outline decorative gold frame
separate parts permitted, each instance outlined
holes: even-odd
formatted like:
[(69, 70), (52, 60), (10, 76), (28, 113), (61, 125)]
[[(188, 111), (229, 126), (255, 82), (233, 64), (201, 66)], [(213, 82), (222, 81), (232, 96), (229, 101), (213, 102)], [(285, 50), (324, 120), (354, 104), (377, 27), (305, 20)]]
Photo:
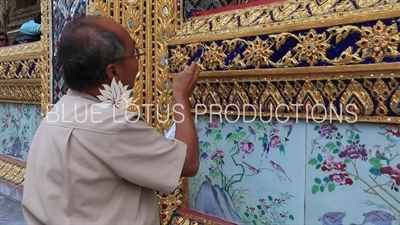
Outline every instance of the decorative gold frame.
[[(271, 45), (282, 45), (284, 40), (290, 36), (298, 40), (298, 46), (305, 47), (304, 39), (311, 35), (325, 35), (316, 32), (315, 28), (326, 27), (332, 32), (336, 31), (343, 32), (341, 36), (336, 34), (328, 38), (341, 42), (349, 33), (358, 32), (364, 38), (378, 26), (388, 33), (388, 29), (395, 28), (394, 41), (398, 45), (399, 34), (395, 25), (382, 27), (380, 20), (399, 17), (400, 3), (392, 0), (382, 1), (377, 5), (378, 1), (356, 0), (357, 10), (350, 1), (343, 1), (338, 5), (336, 0), (317, 1), (287, 0), (286, 1), (260, 6), (191, 18), (186, 21), (182, 20), (180, 1), (161, 1), (155, 5), (155, 33), (156, 91), (159, 103), (172, 106), (171, 89), (162, 86), (162, 82), (174, 76), (168, 69), (179, 71), (187, 66), (199, 48), (203, 48), (205, 60), (201, 58), (194, 59), (203, 70), (199, 79), (199, 83), (191, 100), (192, 107), (196, 104), (209, 105), (215, 103), (225, 106), (240, 99), (242, 106), (249, 102), (250, 97), (257, 102), (266, 101), (271, 98), (281, 101), (290, 99), (297, 103), (304, 103), (306, 96), (314, 96), (316, 102), (337, 100), (334, 94), (337, 90), (344, 94), (339, 101), (343, 106), (351, 96), (355, 96), (367, 106), (358, 118), (358, 122), (387, 123), (400, 123), (400, 112), (395, 116), (386, 116), (388, 108), (384, 107), (385, 111), (379, 111), (379, 107), (390, 101), (390, 107), (394, 112), (400, 101), (399, 81), (400, 77), (400, 62), (382, 63), (382, 54), (375, 57), (367, 54), (367, 50), (356, 52), (348, 48), (339, 58), (331, 59), (321, 57), (316, 59), (330, 62), (332, 66), (313, 66), (317, 62), (309, 61), (310, 66), (298, 67), (294, 65), (301, 60), (299, 53), (295, 56), (288, 53), (277, 61), (270, 61)], [(165, 215), (188, 203), (188, 179), (182, 179), (177, 189), (182, 191), (160, 198), (161, 213)], [(242, 43), (248, 44), (248, 58), (235, 58), (231, 64), (227, 65), (217, 57), (226, 58), (226, 50)], [(183, 213), (179, 214), (172, 220), (177, 224), (198, 223)], [(275, 67), (266, 69), (245, 69), (248, 64), (254, 62)], [(157, 64), (166, 54), (165, 49), (170, 48), (169, 66)], [(375, 26), (356, 28), (352, 24), (373, 20)], [(168, 130), (172, 124), (171, 120), (169, 123), (154, 123), (159, 130)], [(369, 57), (375, 60), (375, 64), (360, 64), (364, 59)], [(277, 112), (279, 117), (296, 117), (293, 113)], [(340, 90), (340, 82), (351, 82), (345, 90)], [(383, 56), (398, 56), (397, 45), (393, 45), (394, 55), (387, 54)], [(256, 55), (256, 48), (265, 49), (267, 53)], [(295, 31), (308, 30), (307, 34), (296, 36)], [(360, 39), (357, 44), (361, 48), (368, 49)], [(160, 109), (156, 113), (162, 116), (168, 114)], [(213, 224), (212, 221), (201, 219), (201, 223)], [(303, 81), (299, 89), (295, 88), (297, 81)], [(302, 110), (299, 117), (306, 117), (307, 113)], [(165, 7), (170, 9), (166, 15), (162, 13)], [(260, 37), (267, 35), (273, 39), (266, 40)], [(164, 224), (168, 223), (170, 216), (165, 216)], [(247, 41), (247, 37), (254, 37), (254, 41)], [(236, 115), (236, 111), (230, 110), (230, 115)], [(380, 116), (371, 116), (373, 111)], [(321, 89), (317, 88), (318, 84), (324, 85)], [(274, 14), (274, 22), (269, 15)], [(373, 100), (378, 102), (374, 107)], [(223, 40), (221, 45), (216, 43)], [(269, 112), (262, 115), (268, 116)], [(168, 37), (166, 42), (164, 37)]]
[[(42, 116), (43, 118), (49, 105), (52, 102), (50, 85), (51, 81), (51, 41), (51, 24), (52, 12), (51, 3), (46, 0), (41, 0), (42, 26), (43, 33), (41, 40), (37, 42), (0, 48), (0, 102), (24, 104), (37, 104), (42, 106)], [(24, 179), (26, 163), (21, 161), (2, 156), (0, 156), (0, 182), (4, 183), (15, 189), (22, 191)], [(32, 65), (36, 66), (31, 73), (28, 72)], [(17, 69), (21, 69), (21, 72), (17, 74)], [(8, 74), (4, 71), (9, 70)]]

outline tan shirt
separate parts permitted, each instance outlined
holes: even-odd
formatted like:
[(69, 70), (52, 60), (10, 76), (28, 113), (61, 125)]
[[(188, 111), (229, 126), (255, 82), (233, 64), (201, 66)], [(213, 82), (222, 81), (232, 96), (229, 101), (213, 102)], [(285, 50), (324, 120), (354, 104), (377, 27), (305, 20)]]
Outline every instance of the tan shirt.
[(95, 98), (83, 93), (70, 91), (53, 108), (42, 121), (33, 138), (28, 158), (23, 195), (22, 208), (27, 224), (64, 225), (78, 225), (82, 224), (111, 225), (133, 224), (140, 225), (156, 225), (160, 224), (156, 194), (155, 190), (165, 193), (172, 193), (177, 186), (186, 155), (187, 145), (177, 140), (169, 140), (156, 130), (148, 125), (138, 114), (110, 107), (106, 109), (91, 106), (99, 101)]

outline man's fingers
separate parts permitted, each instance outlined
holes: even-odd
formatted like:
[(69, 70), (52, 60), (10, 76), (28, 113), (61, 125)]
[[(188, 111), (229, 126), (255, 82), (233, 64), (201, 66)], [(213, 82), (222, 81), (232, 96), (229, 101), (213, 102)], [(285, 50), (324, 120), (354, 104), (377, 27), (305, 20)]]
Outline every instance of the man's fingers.
[(197, 66), (196, 62), (193, 61), (190, 66), (189, 69), (190, 71), (195, 72), (197, 68)]

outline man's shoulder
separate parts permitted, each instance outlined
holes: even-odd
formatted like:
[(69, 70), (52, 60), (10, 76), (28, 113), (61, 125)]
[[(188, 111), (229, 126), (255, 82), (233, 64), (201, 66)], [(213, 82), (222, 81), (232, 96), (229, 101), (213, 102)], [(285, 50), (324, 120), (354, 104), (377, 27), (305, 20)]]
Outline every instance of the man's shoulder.
[(64, 97), (57, 102), (57, 103), (53, 105), (51, 110), (47, 114), (43, 120), (42, 123), (50, 125), (54, 125), (72, 127), (72, 128), (90, 130), (96, 132), (116, 133), (120, 127), (129, 124), (129, 126), (138, 122), (145, 122), (142, 116), (137, 112), (119, 109), (111, 105), (106, 107), (103, 106), (95, 102), (85, 99), (70, 97)]

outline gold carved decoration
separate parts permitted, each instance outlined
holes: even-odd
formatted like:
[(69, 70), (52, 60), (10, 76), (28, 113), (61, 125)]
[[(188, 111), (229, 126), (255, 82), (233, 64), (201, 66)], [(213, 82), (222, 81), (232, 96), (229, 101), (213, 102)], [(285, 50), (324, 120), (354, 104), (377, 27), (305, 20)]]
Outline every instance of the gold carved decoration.
[[(316, 104), (322, 104), (323, 102), (323, 97), (314, 84), (307, 80), (306, 80), (299, 92), (296, 103), (300, 103), (301, 104), (300, 109), (301, 112), (307, 114), (311, 113), (315, 113), (320, 114), (324, 110), (324, 106), (320, 106)], [(295, 110), (293, 106), (291, 105), (289, 110), (293, 111)]]
[[(263, 34), (280, 33), (295, 30), (307, 29), (320, 27), (322, 25), (332, 27), (336, 25), (354, 23), (367, 20), (375, 20), (387, 18), (395, 18), (398, 14), (399, 4), (394, 0), (372, 0), (343, 1), (338, 3), (334, 0), (323, 1), (317, 0), (304, 1), (302, 0), (288, 0), (280, 2), (218, 13), (209, 15), (190, 18), (183, 23), (182, 16), (176, 16), (181, 19), (175, 24), (176, 28), (176, 34), (169, 41), (171, 45), (184, 44), (217, 40), (239, 37), (252, 36)], [(182, 10), (178, 13), (182, 14)]]
[[(144, 26), (151, 27), (151, 19), (144, 19), (147, 18), (152, 18), (151, 11), (146, 11), (146, 9), (152, 1), (136, 0), (125, 0), (103, 1), (95, 1), (87, 1), (88, 13), (90, 15), (99, 15), (111, 18), (122, 25), (130, 34), (132, 38), (136, 43), (136, 47), (144, 49), (146, 53), (144, 59), (139, 59), (144, 62), (139, 64), (138, 73), (136, 77), (133, 90), (134, 96), (134, 104), (139, 107), (140, 110), (147, 119), (148, 124), (152, 124), (153, 107), (142, 107), (147, 102), (152, 102), (152, 81), (147, 75), (151, 74), (153, 70), (151, 62), (152, 48), (144, 48), (144, 46), (151, 46), (152, 40), (152, 34), (149, 30), (145, 31)], [(129, 110), (138, 110), (136, 108)], [(146, 90), (144, 86), (148, 87)]]
[[(44, 117), (49, 104), (52, 102), (50, 91), (50, 70), (51, 66), (50, 35), (50, 29), (52, 10), (49, 1), (43, 0), (41, 2), (42, 24), (42, 32), (41, 40), (37, 42), (0, 48), (0, 102), (27, 104), (40, 104), (42, 108), (42, 117)], [(0, 182), (22, 191), (25, 171), (25, 162), (9, 158), (4, 156), (0, 156)]]
[[(242, 111), (246, 109), (247, 109), (246, 105), (249, 105), (250, 101), (247, 95), (244, 90), (238, 83), (234, 82), (231, 93), (230, 94), (228, 97), (229, 101), (228, 100), (228, 108), (230, 108), (233, 110), (238, 110)], [(246, 84), (243, 84), (243, 86), (246, 86)], [(232, 106), (229, 105), (230, 103)]]
[(400, 89), (396, 90), (394, 94), (392, 95), (392, 99), (390, 103), (390, 106), (393, 111), (394, 112), (398, 115), (400, 116), (400, 90), (398, 90)]
[[(282, 78), (272, 77), (269, 79), (240, 78), (236, 79), (222, 78), (212, 79), (202, 78), (199, 82), (191, 99), (197, 106), (198, 112), (204, 110), (210, 110), (213, 106), (213, 112), (216, 112), (215, 104), (222, 105), (222, 113), (227, 113), (231, 115), (257, 116), (270, 117), (275, 115), (284, 118), (298, 118), (334, 121), (348, 121), (384, 123), (400, 123), (400, 117), (394, 116), (389, 116), (385, 113), (390, 109), (400, 115), (400, 90), (400, 82), (398, 78), (390, 74), (386, 75), (382, 74), (374, 81), (364, 78), (341, 78), (340, 81), (338, 77), (324, 78), (319, 78), (315, 80), (306, 80), (307, 75)], [(388, 96), (391, 96), (389, 108), (385, 105)], [(252, 87), (253, 94), (249, 93), (250, 89), (246, 87)], [(388, 83), (387, 88), (383, 88), (385, 83)], [(243, 106), (248, 106), (244, 112)], [(235, 107), (228, 105), (233, 103)], [(233, 84), (233, 89), (229, 87)], [(371, 95), (368, 93), (377, 93)], [(375, 99), (376, 103), (372, 100)]]
[(196, 87), (195, 93), (197, 96), (197, 98), (201, 98), (202, 100), (202, 102), (206, 102), (209, 105), (220, 105), (221, 103), (220, 99), (217, 93), (214, 89), (210, 84), (207, 84), (205, 87), (200, 89)]
[(352, 79), (350, 83), (344, 92), (341, 98), (340, 97), (340, 102), (342, 106), (351, 105), (349, 104), (353, 105), (349, 108), (349, 110), (357, 115), (364, 115), (368, 116), (372, 113), (374, 108), (372, 100), (368, 93), (363, 87), (360, 83), (353, 79)]
[(4, 183), (9, 186), (18, 190), (22, 191), (25, 172), (25, 163), (21, 162), (22, 161), (12, 159), (7, 157), (0, 156), (0, 182)]
[(170, 224), (173, 225), (223, 225), (223, 223), (212, 221), (200, 217), (195, 215), (191, 215), (191, 214), (185, 212), (179, 211), (176, 216), (173, 217)]
[[(237, 70), (253, 68), (257, 70), (261, 68), (280, 68), (297, 67), (304, 62), (311, 66), (317, 66), (317, 63), (326, 63), (329, 65), (342, 65), (359, 64), (363, 63), (368, 59), (372, 59), (377, 63), (381, 63), (384, 58), (391, 58), (398, 57), (400, 54), (397, 47), (400, 42), (399, 33), (397, 29), (398, 23), (395, 19), (391, 25), (387, 26), (379, 19), (373, 27), (363, 27), (359, 28), (353, 25), (336, 26), (332, 27), (321, 33), (319, 33), (313, 29), (309, 30), (305, 35), (301, 34), (296, 35), (291, 33), (284, 32), (277, 34), (272, 34), (267, 37), (262, 37), (257, 36), (252, 40), (247, 40), (243, 38), (234, 38), (230, 40), (225, 40), (218, 46), (215, 41), (209, 44), (201, 43), (184, 44), (171, 47), (170, 69), (178, 71), (187, 66), (188, 62), (202, 51), (202, 56), (195, 59), (203, 70), (219, 71), (220, 70)], [(327, 57), (327, 51), (336, 47), (330, 45), (332, 40), (338, 45), (345, 41), (348, 46), (338, 57), (332, 58)], [(289, 41), (294, 41), (297, 43), (293, 50), (290, 49), (278, 59), (272, 60), (273, 56), (280, 53), (281, 47)], [(347, 40), (348, 37), (354, 34), (360, 35), (360, 40)], [(242, 55), (237, 49), (241, 46), (247, 46)], [(227, 60), (227, 55), (235, 55), (232, 60)], [(359, 46), (356, 50), (350, 45)], [(277, 49), (276, 53), (273, 48)]]
[[(154, 127), (161, 132), (162, 132), (172, 127), (173, 121), (170, 116), (173, 108), (172, 105), (173, 99), (171, 87), (171, 81), (169, 78), (168, 55), (167, 40), (174, 34), (175, 28), (174, 24), (179, 20), (177, 13), (177, 1), (163, 0), (154, 0), (150, 2), (154, 5), (154, 13), (153, 17), (154, 25), (154, 32), (152, 32), (154, 51), (152, 57), (154, 57), (154, 65), (153, 75), (155, 79), (154, 87), (155, 87), (154, 91), (149, 95), (154, 97), (151, 102), (146, 103), (152, 103), (156, 105), (155, 113), (158, 117), (154, 121)], [(160, 214), (161, 224), (165, 225), (169, 223), (174, 212), (182, 203), (182, 197), (183, 179), (180, 179), (177, 189), (170, 195), (166, 195), (170, 193), (159, 193)], [(147, 84), (146, 89), (150, 90), (151, 84)], [(151, 4), (147, 9), (151, 9)], [(167, 121), (166, 123), (162, 123), (161, 121)], [(150, 43), (146, 46), (152, 46)]]
[(32, 43), (18, 45), (0, 48), (0, 62), (9, 62), (21, 60), (32, 59), (38, 59), (42, 55), (42, 51), (43, 47), (41, 42), (36, 42)]
[[(258, 89), (257, 93), (251, 95), (250, 97), (254, 99), (255, 102), (259, 102), (260, 107), (255, 106), (256, 110), (260, 111), (269, 112), (275, 112), (275, 111), (280, 114), (284, 112), (284, 108), (278, 107), (278, 105), (284, 102), (283, 98), (279, 93), (278, 89), (272, 84), (269, 81), (265, 86), (265, 92), (264, 89), (264, 85), (261, 83), (257, 85), (256, 86), (253, 82), (250, 86), (252, 86), (251, 90)], [(264, 94), (261, 94), (262, 91), (264, 91)]]
[(4, 82), (0, 81), (0, 96), (1, 102), (17, 103), (24, 104), (41, 104), (42, 85), (40, 79), (31, 79), (29, 80), (16, 80)]

